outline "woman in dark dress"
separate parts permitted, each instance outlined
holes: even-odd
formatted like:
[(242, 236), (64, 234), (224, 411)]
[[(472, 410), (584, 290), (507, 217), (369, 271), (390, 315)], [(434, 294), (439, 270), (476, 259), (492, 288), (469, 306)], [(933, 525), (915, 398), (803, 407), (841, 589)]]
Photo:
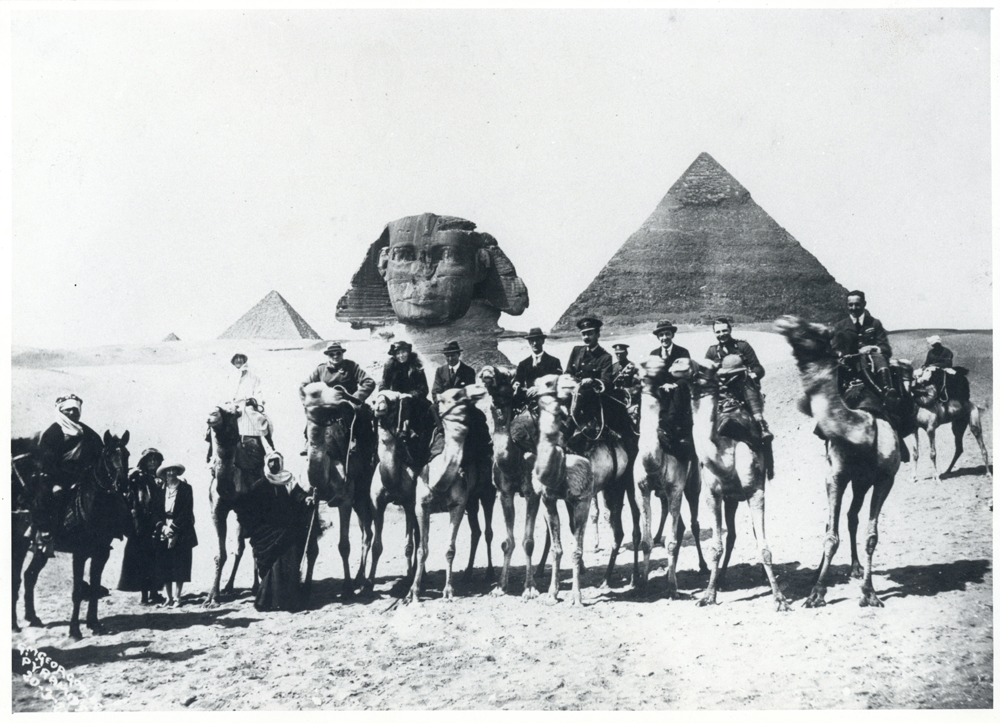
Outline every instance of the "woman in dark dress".
[(419, 466), (422, 466), (424, 455), (418, 451), (430, 445), (430, 440), (437, 422), (432, 405), (428, 397), (429, 389), (425, 372), (420, 359), (412, 350), (411, 343), (404, 341), (397, 341), (390, 345), (389, 352), (390, 358), (384, 366), (380, 390), (389, 390), (410, 395), (403, 405), (403, 429), (399, 430), (404, 436)]
[(178, 464), (170, 464), (159, 467), (158, 474), (164, 481), (163, 493), (157, 505), (157, 525), (160, 540), (157, 552), (157, 582), (164, 587), (167, 598), (166, 606), (178, 607), (182, 604), (181, 599), (183, 584), (190, 581), (192, 564), (192, 548), (198, 545), (193, 508), (193, 492), (191, 486), (179, 476), (185, 472), (185, 466)]
[(128, 537), (125, 547), (120, 577), (117, 589), (123, 591), (140, 592), (142, 605), (163, 602), (164, 598), (157, 592), (159, 587), (156, 577), (156, 558), (159, 545), (157, 523), (158, 519), (157, 508), (163, 504), (161, 498), (163, 494), (156, 472), (163, 460), (162, 454), (153, 447), (142, 452), (136, 469), (129, 475), (127, 501), (131, 514), (131, 533)]
[[(310, 527), (310, 518), (315, 512), (315, 503), (309, 493), (294, 483), (292, 474), (283, 468), (283, 456), (276, 452), (268, 455), (265, 465), (265, 476), (255, 482), (241, 511), (240, 524), (248, 534), (261, 580), (254, 607), (260, 611), (273, 610), (297, 611), (302, 609), (304, 602), (300, 573), (300, 566)], [(318, 519), (313, 521), (314, 526), (319, 524)]]

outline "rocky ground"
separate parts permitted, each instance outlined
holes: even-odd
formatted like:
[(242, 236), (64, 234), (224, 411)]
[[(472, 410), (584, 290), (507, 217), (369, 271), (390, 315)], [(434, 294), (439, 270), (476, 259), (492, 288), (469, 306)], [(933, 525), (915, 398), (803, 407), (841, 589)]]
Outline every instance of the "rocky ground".
[[(215, 545), (208, 513), (203, 419), (224, 392), (230, 346), (219, 343), (160, 350), (78, 352), (71, 366), (51, 357), (13, 368), (13, 433), (23, 435), (47, 421), (53, 395), (70, 388), (84, 397), (84, 420), (102, 431), (131, 429), (133, 461), (144, 446), (155, 446), (188, 465), (187, 479), (195, 486), (198, 535), (194, 575), (181, 609), (163, 610), (139, 606), (137, 594), (114, 591), (100, 602), (106, 634), (73, 642), (67, 635), (71, 590), (69, 558), (60, 554), (42, 572), (37, 589), (38, 611), (47, 626), (13, 635), (13, 711), (98, 708), (105, 710), (251, 710), (520, 709), (568, 710), (992, 708), (993, 704), (992, 485), (970, 434), (956, 472), (936, 482), (925, 453), (913, 480), (913, 465), (903, 465), (881, 517), (874, 582), (886, 607), (860, 608), (860, 581), (848, 577), (850, 554), (845, 540), (836, 558), (825, 608), (803, 609), (820, 558), (826, 509), (822, 446), (794, 405), (800, 389), (786, 343), (774, 334), (746, 333), (769, 370), (764, 389), (776, 443), (777, 475), (767, 488), (767, 534), (780, 583), (793, 610), (778, 614), (761, 569), (745, 505), (737, 513), (737, 540), (727, 585), (712, 608), (694, 604), (706, 585), (689, 535), (681, 552), (678, 576), (682, 599), (665, 600), (665, 550), (656, 547), (649, 587), (640, 594), (630, 587), (632, 551), (623, 551), (611, 589), (598, 588), (608, 556), (609, 528), (602, 518), (597, 551), (588, 528), (582, 609), (568, 605), (569, 575), (564, 573), (558, 605), (520, 599), (524, 578), (523, 551), (515, 551), (511, 595), (493, 597), (481, 545), (471, 581), (458, 580), (454, 602), (442, 601), (446, 516), (433, 517), (426, 600), (419, 605), (398, 604), (404, 570), (402, 514), (389, 510), (375, 595), (342, 601), (336, 521), (323, 537), (310, 610), (299, 613), (257, 613), (249, 596), (250, 568), (246, 563), (237, 578), (240, 593), (213, 611), (200, 607), (211, 581)], [(301, 417), (294, 390), (320, 356), (313, 350), (283, 350), (248, 344), (252, 363), (271, 390), (267, 406), (275, 421), (277, 440), (298, 473)], [(973, 393), (983, 406), (988, 446), (992, 453), (992, 336), (979, 334), (944, 339), (975, 370)], [(23, 660), (38, 661), (39, 651), (75, 678), (66, 688), (25, 682)], [(372, 368), (385, 350), (356, 341), (347, 354)], [(677, 341), (698, 353), (711, 341), (704, 332), (682, 332)], [(921, 348), (918, 333), (894, 338), (898, 353), (913, 357)], [(105, 585), (115, 588), (123, 544), (118, 542), (106, 570)], [(503, 525), (499, 505), (494, 516), (493, 560), (499, 565)], [(948, 430), (938, 436), (939, 460), (949, 461), (954, 444)], [(624, 338), (643, 353), (656, 344), (651, 335)], [(464, 566), (468, 553), (468, 530), (462, 527), (457, 560)], [(519, 341), (500, 346), (515, 359), (527, 353)], [(569, 341), (550, 344), (550, 351), (566, 359)], [(352, 565), (356, 568), (360, 539), (352, 530)], [(700, 514), (707, 542), (707, 509)], [(518, 540), (524, 505), (518, 502)]]

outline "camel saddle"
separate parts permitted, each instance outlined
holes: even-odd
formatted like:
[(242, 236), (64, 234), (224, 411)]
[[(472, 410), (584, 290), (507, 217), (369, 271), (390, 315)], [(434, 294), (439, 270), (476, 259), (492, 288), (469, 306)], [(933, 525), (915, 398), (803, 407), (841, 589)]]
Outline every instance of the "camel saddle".
[(952, 400), (960, 402), (968, 402), (971, 398), (970, 384), (968, 378), (969, 369), (959, 366), (951, 367), (953, 374), (947, 373), (944, 368), (937, 367), (932, 370), (929, 383), (938, 389), (938, 399), (946, 402)]
[[(850, 409), (865, 411), (889, 423), (900, 437), (900, 454), (902, 462), (909, 462), (910, 458), (907, 446), (901, 442), (904, 437), (914, 433), (916, 429), (915, 403), (912, 396), (905, 388), (903, 382), (903, 370), (896, 366), (889, 366), (893, 387), (897, 393), (895, 400), (889, 399), (861, 363), (849, 364), (841, 363), (838, 367), (838, 387), (845, 405)], [(814, 433), (823, 438), (817, 427)]]
[(585, 456), (598, 444), (621, 442), (630, 453), (638, 448), (638, 436), (624, 403), (607, 394), (599, 394), (592, 401), (575, 407), (569, 421), (569, 436), (567, 447), (573, 453)]

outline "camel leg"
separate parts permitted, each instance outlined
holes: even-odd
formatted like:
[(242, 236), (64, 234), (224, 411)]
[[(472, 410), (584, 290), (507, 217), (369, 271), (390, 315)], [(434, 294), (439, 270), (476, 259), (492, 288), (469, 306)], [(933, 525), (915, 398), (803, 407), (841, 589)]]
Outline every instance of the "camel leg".
[[(382, 539), (385, 511), (388, 504), (388, 499), (384, 490), (380, 490), (376, 497), (373, 522), (374, 526), (374, 530), (371, 557), (371, 564), (369, 580), (369, 587), (373, 588), (375, 583), (375, 575), (378, 562), (383, 550), (383, 543)], [(409, 515), (407, 515), (407, 527), (408, 545), (410, 532), (409, 525)], [(410, 555), (407, 552), (407, 558), (408, 564)]]
[(712, 545), (710, 549), (711, 571), (709, 582), (704, 594), (697, 602), (698, 606), (716, 605), (718, 580), (719, 576), (719, 566), (723, 552), (723, 545), (721, 537), (723, 529), (723, 501), (719, 484), (712, 474), (705, 472), (709, 478), (709, 494), (711, 503), (712, 519)]
[(914, 446), (912, 458), (912, 476), (911, 481), (916, 482), (918, 478), (918, 474), (919, 444), (919, 433), (920, 429), (918, 426), (913, 433), (914, 442)]
[(581, 576), (584, 535), (590, 504), (589, 499), (571, 501), (567, 499), (567, 508), (570, 528), (574, 538), (572, 591), (570, 604), (583, 606), (581, 587)]
[(972, 405), (970, 410), (969, 421), (969, 427), (980, 448), (984, 463), (987, 477), (992, 479), (990, 468), (988, 451), (985, 445), (982, 431), (981, 414), (978, 406)]
[(366, 574), (367, 562), (373, 539), (373, 526), (374, 508), (368, 492), (366, 491), (355, 501), (354, 510), (358, 520), (362, 542), (359, 568), (354, 579), (354, 586), (363, 589), (366, 593), (371, 591)]
[(940, 482), (940, 475), (938, 470), (936, 453), (935, 426), (929, 426), (926, 431), (928, 438), (929, 455), (932, 462), (932, 466), (934, 471), (934, 477), (935, 481)]
[(345, 599), (350, 598), (354, 596), (354, 589), (349, 564), (350, 547), (349, 536), (349, 525), (352, 512), (351, 506), (349, 502), (345, 502), (339, 506), (340, 532), (340, 537), (338, 547), (342, 560), (344, 572), (344, 580), (341, 593), (341, 597)]
[(407, 577), (411, 582), (416, 571), (420, 549), (420, 529), (415, 509), (409, 505), (405, 505), (404, 511), (406, 519), (407, 533), (407, 539), (405, 552), (408, 564), (407, 571)]
[(560, 523), (555, 498), (543, 496), (543, 503), (546, 509), (546, 519), (549, 537), (551, 541), (552, 557), (552, 569), (550, 586), (544, 601), (551, 604), (558, 601), (559, 571), (562, 554), (562, 549), (560, 535)]
[[(215, 570), (212, 587), (203, 605), (206, 609), (218, 607), (218, 600), (220, 592), (220, 584), (223, 567), (227, 559), (226, 543), (227, 529), (227, 511), (221, 510), (214, 506), (212, 512), (212, 519), (217, 535), (218, 553), (215, 559)], [(229, 592), (233, 592), (230, 586)]]
[[(495, 579), (495, 572), (492, 560), (493, 521), (493, 511), (495, 506), (497, 495), (496, 489), (490, 484), (488, 489), (486, 489), (482, 496), (481, 503), (483, 511), (484, 523), (484, 534), (487, 558), (487, 580), (491, 582)], [(488, 474), (481, 475), (481, 479), (488, 479)]]
[(736, 537), (735, 518), (739, 502), (737, 499), (725, 499), (723, 503), (724, 509), (726, 532), (725, 553), (719, 574), (717, 584), (720, 589), (725, 584), (726, 574), (732, 551), (734, 547)]
[(859, 522), (859, 513), (863, 505), (865, 493), (858, 481), (854, 484), (852, 500), (847, 513), (847, 517), (851, 549), (851, 565), (850, 576), (859, 579), (863, 577), (862, 567), (857, 552), (857, 533)]
[(641, 573), (635, 583), (639, 587), (644, 587), (648, 581), (652, 545), (653, 547), (651, 512), (651, 491), (647, 476), (638, 482), (640, 501), (640, 515), (641, 539), (639, 545), (643, 555), (643, 565)]
[(237, 540), (238, 544), (232, 569), (228, 580), (222, 591), (228, 595), (234, 594), (235, 578), (241, 561), (246, 549), (246, 537), (241, 528), (239, 532)]
[(309, 537), (306, 542), (306, 555), (307, 567), (305, 577), (302, 583), (302, 589), (303, 597), (307, 599), (311, 593), (311, 589), (315, 564), (319, 553), (319, 526), (320, 522), (319, 518), (318, 507), (314, 507), (312, 511), (312, 529)]
[[(526, 573), (525, 586), (522, 595), (523, 600), (533, 599), (538, 596), (535, 579), (535, 569), (532, 563), (534, 544), (535, 527), (541, 498), (529, 491), (526, 495), (526, 512), (524, 538), (522, 544), (526, 560)], [(547, 553), (549, 546), (549, 537), (546, 530), (546, 538), (543, 552)]]
[(88, 609), (86, 620), (87, 627), (95, 634), (101, 634), (103, 629), (98, 619), (98, 606), (101, 593), (101, 580), (104, 568), (110, 556), (110, 545), (101, 549), (91, 558), (90, 567), (90, 583)]
[(590, 511), (590, 519), (593, 530), (593, 535), (594, 543), (592, 549), (593, 553), (601, 550), (599, 534), (600, 524), (600, 505), (598, 496), (594, 495), (592, 504), (592, 508)]
[(674, 488), (670, 489), (669, 508), (671, 516), (671, 539), (667, 546), (667, 551), (669, 563), (667, 593), (668, 598), (675, 599), (678, 593), (678, 586), (676, 574), (676, 569), (684, 533), (684, 525), (681, 515), (681, 508), (683, 496), (683, 489), (681, 485), (674, 484)]
[(413, 603), (420, 603), (419, 594), (423, 576), (425, 571), (428, 554), (428, 542), (430, 517), (429, 498), (422, 498), (418, 492), (416, 507), (419, 535), (419, 550), (415, 572), (408, 600)]
[[(625, 484), (625, 498), (629, 505), (631, 515), (633, 563), (632, 577), (630, 584), (634, 586), (639, 573), (639, 546), (641, 537), (640, 520), (639, 510), (635, 495), (635, 491), (634, 480), (631, 473), (626, 475)], [(619, 517), (619, 526), (621, 526), (621, 521)]]
[(611, 489), (605, 488), (604, 493), (605, 504), (609, 512), (613, 538), (609, 559), (601, 589), (611, 589), (613, 573), (617, 558), (624, 535), (622, 520), (622, 515), (624, 503), (624, 491), (621, 480), (610, 480)]
[(707, 574), (709, 570), (702, 551), (700, 535), (700, 525), (698, 521), (699, 505), (701, 493), (701, 481), (698, 462), (689, 460), (687, 477), (684, 489), (684, 494), (688, 501), (690, 516), (690, 527), (699, 560), (699, 572)]
[[(828, 516), (823, 554), (814, 586), (804, 603), (806, 608), (819, 607), (825, 605), (826, 588), (825, 584), (832, 560), (839, 546), (839, 519), (843, 497), (848, 481), (847, 475), (842, 469), (832, 469), (827, 480)], [(832, 456), (830, 456), (831, 465), (837, 464)]]
[(30, 542), (29, 538), (22, 536), (14, 536), (12, 540), (12, 580), (11, 597), (12, 619), (12, 632), (21, 632), (17, 616), (17, 605), (22, 576), (23, 564), (30, 546)]
[(468, 564), (463, 577), (463, 582), (468, 583), (472, 580), (475, 554), (482, 534), (482, 530), (479, 523), (478, 516), (480, 506), (480, 502), (474, 491), (469, 497), (466, 509), (470, 531), (470, 555)]
[(451, 525), (451, 534), (449, 546), (446, 552), (446, 559), (447, 563), (445, 584), (443, 592), (443, 599), (449, 601), (454, 600), (454, 592), (452, 584), (453, 564), (456, 548), (457, 537), (465, 511), (459, 505), (449, 510)]
[(47, 563), (47, 559), (46, 555), (33, 553), (27, 568), (24, 573), (24, 594), (25, 620), (30, 627), (42, 627), (43, 623), (37, 616), (34, 604), (34, 591), (37, 579), (41, 571)]
[(758, 488), (753, 493), (748, 501), (750, 508), (752, 525), (759, 552), (764, 569), (771, 587), (777, 611), (786, 611), (790, 609), (787, 600), (782, 593), (778, 585), (772, 564), (772, 556), (765, 536), (765, 492), (763, 488)]
[(873, 487), (869, 516), (866, 545), (867, 561), (866, 560), (864, 579), (862, 586), (862, 597), (860, 601), (860, 606), (884, 607), (882, 602), (877, 596), (872, 585), (872, 568), (873, 556), (878, 540), (878, 520), (882, 506), (892, 488), (894, 481), (894, 475), (882, 475), (876, 482)]
[[(501, 505), (504, 517), (506, 536), (501, 546), (504, 556), (503, 565), (499, 583), (490, 593), (496, 596), (501, 596), (507, 593), (508, 589), (510, 565), (515, 544), (514, 528), (515, 520), (515, 511), (513, 495), (507, 490), (503, 489), (500, 494)], [(530, 554), (528, 563), (530, 566)]]
[(73, 607), (70, 623), (69, 636), (78, 641), (83, 639), (82, 633), (80, 627), (79, 615), (81, 603), (83, 598), (84, 576), (84, 569), (87, 559), (82, 553), (73, 553), (72, 559), (73, 585), (72, 597)]
[(946, 475), (950, 473), (958, 459), (964, 451), (963, 438), (968, 425), (968, 421), (964, 419), (957, 419), (952, 422), (952, 430), (954, 438), (954, 455), (945, 472)]
[(652, 540), (652, 545), (655, 547), (664, 545), (664, 539), (663, 534), (669, 511), (669, 504), (668, 499), (660, 498), (660, 518), (656, 534)]

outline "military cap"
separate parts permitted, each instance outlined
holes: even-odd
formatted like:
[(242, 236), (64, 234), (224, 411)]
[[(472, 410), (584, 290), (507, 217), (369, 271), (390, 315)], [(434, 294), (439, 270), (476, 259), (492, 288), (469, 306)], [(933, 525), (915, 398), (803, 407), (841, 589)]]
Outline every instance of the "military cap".
[(603, 325), (603, 322), (597, 318), (588, 316), (580, 319), (575, 324), (580, 331), (595, 330), (600, 330)]

